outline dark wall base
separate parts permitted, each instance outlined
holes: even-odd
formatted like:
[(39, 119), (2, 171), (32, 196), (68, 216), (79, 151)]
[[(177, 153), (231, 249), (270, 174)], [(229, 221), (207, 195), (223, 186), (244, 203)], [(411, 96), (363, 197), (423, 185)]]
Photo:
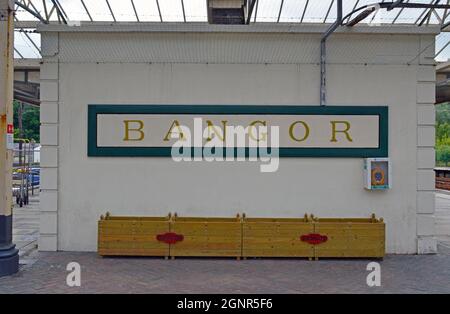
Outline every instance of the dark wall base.
[(18, 250), (16, 249), (14, 244), (12, 244), (12, 215), (6, 216), (0, 214), (0, 276), (10, 275), (18, 272), (19, 260)]
[(12, 215), (4, 216), (6, 215), (0, 215), (0, 249), (1, 251), (3, 246), (8, 245), (12, 242)]
[(12, 245), (11, 247), (5, 250), (0, 248), (0, 277), (2, 276), (11, 275), (18, 272), (19, 266), (19, 256), (18, 251), (15, 247), (15, 245)]

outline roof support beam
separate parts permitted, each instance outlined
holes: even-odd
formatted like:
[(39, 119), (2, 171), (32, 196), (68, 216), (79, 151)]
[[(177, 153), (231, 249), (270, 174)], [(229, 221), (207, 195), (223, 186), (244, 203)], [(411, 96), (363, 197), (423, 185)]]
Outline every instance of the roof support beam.
[(404, 1), (402, 0), (396, 0), (395, 2), (390, 5), (387, 9), (389, 11), (390, 11), (397, 7)]
[[(430, 8), (428, 11), (428, 12), (423, 18), (418, 25), (419, 26), (423, 25), (427, 20), (427, 24), (428, 26), (431, 17), (432, 11), (433, 13), (433, 8)], [(434, 3), (436, 5), (438, 5), (440, 1), (441, 0), (435, 0)]]
[(33, 9), (34, 11), (39, 13), (39, 10), (36, 8), (31, 0), (28, 0), (28, 2), (24, 2), (24, 3), (28, 3), (27, 5)]
[(306, 14), (307, 9), (309, 4), (309, 0), (307, 0), (305, 4), (305, 5), (302, 15), (300, 22), (301, 23), (303, 23), (304, 18)]
[(21, 29), (20, 32), (24, 34), (32, 44), (39, 53), (40, 54), (41, 54), (41, 50), (34, 41), (28, 34), (25, 30)]
[(115, 23), (116, 21), (116, 19), (113, 11), (108, 0), (105, 0), (109, 9), (111, 15), (114, 21)]
[[(249, 0), (251, 1), (248, 11), (248, 15), (246, 20), (246, 24), (250, 24), (250, 20), (256, 3), (257, 3), (257, 0)], [(255, 21), (256, 19), (256, 11), (255, 13)]]
[(58, 14), (58, 19), (59, 19), (65, 24), (67, 24), (67, 17), (63, 11), (61, 7), (60, 9), (59, 2), (56, 1), (58, 0), (51, 0), (54, 5), (54, 8), (56, 8), (57, 16)]
[(46, 0), (42, 0), (42, 4), (43, 4), (44, 11), (46, 18), (47, 22), (49, 19), (49, 17), (47, 7)]
[(66, 19), (69, 20), (68, 16), (64, 9), (60, 3), (59, 0), (54, 0), (57, 5), (58, 9), (60, 10), (61, 14), (63, 14)]
[(440, 16), (435, 9), (432, 9), (432, 14), (435, 15), (436, 18), (439, 22), (439, 24), (442, 24), (442, 20)]
[(329, 7), (328, 8), (327, 12), (324, 18), (323, 23), (326, 23), (326, 19), (327, 20), (332, 8), (334, 4), (335, 0), (332, 0)]
[(435, 54), (435, 58), (441, 54), (450, 44), (450, 41), (449, 41)]
[(181, 0), (181, 4), (182, 8), (183, 18), (184, 22), (186, 22), (186, 16), (185, 11), (184, 2), (185, 1)]
[[(401, 8), (396, 16), (393, 20), (391, 24), (395, 24), (395, 23), (398, 19), (404, 10), (406, 8), (402, 7), (404, 8)], [(409, 0), (405, 0), (407, 1), (404, 3), (409, 3)]]
[[(353, 14), (359, 11), (362, 11), (356, 18), (343, 24), (347, 26), (353, 26), (363, 20), (373, 12), (382, 9), (392, 10), (394, 8), (400, 8), (400, 12), (397, 14), (392, 23), (395, 23), (402, 11), (406, 8), (423, 8), (424, 10), (414, 24), (417, 24), (422, 18), (422, 20), (418, 25), (420, 26), (428, 20), (428, 23), (432, 14), (438, 14), (434, 11), (437, 9), (450, 9), (449, 1), (447, 4), (439, 4), (440, 0), (431, 0), (430, 4), (422, 3), (411, 3), (407, 0), (406, 2), (401, 1), (391, 2), (385, 2), (377, 3), (369, 5), (365, 5), (358, 8), (347, 14), (342, 20), (345, 21), (349, 19)], [(441, 19), (438, 15), (438, 19), (441, 23)], [(422, 16), (426, 13), (425, 17)], [(425, 12), (430, 11), (427, 13)]]
[[(443, 26), (444, 25), (446, 20), (448, 16), (448, 9), (445, 9), (445, 10), (442, 17), (441, 24), (441, 30)], [(450, 0), (447, 0), (447, 5), (450, 4)]]
[(18, 21), (16, 20), (14, 24), (14, 26), (16, 29), (29, 28), (35, 29), (40, 22), (38, 21)]
[[(19, 28), (19, 32), (24, 34), (31, 43), (39, 53), (40, 54), (41, 54), (41, 50), (31, 37), (29, 36), (27, 31), (25, 29), (21, 28)], [(16, 20), (16, 17), (15, 18)]]
[(28, 96), (22, 95), (19, 93), (21, 92), (16, 89), (14, 89), (14, 99), (19, 101), (30, 105), (34, 107), (39, 107), (40, 105), (40, 100), (36, 98), (26, 97)]
[(441, 26), (441, 31), (445, 31), (446, 28), (450, 25), (450, 21), (445, 23)]
[(138, 13), (137, 12), (134, 2), (134, 0), (131, 0), (132, 7), (136, 17), (137, 22), (140, 22)]
[(49, 15), (48, 13), (49, 17), (48, 20), (49, 22), (51, 18), (54, 13), (56, 12), (57, 16), (58, 16), (58, 20), (60, 20), (56, 10), (56, 8), (55, 4), (53, 4), (51, 9), (50, 10)]
[[(418, 24), (419, 22), (422, 18), (425, 13), (426, 13), (427, 9), (425, 8), (416, 20), (414, 24)], [(432, 4), (434, 0), (431, 0), (429, 4)]]
[(35, 17), (43, 23), (48, 23), (48, 21), (41, 16), (38, 12), (30, 8), (22, 3), (18, 1), (15, 1), (15, 4), (29, 13)]
[(163, 22), (162, 14), (161, 12), (160, 5), (158, 0), (156, 0), (157, 7), (160, 19), (160, 22)]
[(80, 0), (89, 18), (92, 23), (93, 21), (92, 17), (88, 9), (83, 0)]
[(281, 0), (280, 8), (279, 11), (277, 19), (277, 23), (279, 23), (283, 7), (284, 3), (284, 0)]
[(19, 50), (14, 47), (14, 51), (20, 56), (20, 58), (24, 59), (23, 55), (21, 54)]

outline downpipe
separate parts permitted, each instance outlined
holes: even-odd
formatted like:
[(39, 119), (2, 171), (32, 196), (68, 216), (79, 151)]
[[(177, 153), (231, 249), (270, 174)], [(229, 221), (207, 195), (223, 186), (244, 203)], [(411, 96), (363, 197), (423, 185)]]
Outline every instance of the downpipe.
[(328, 38), (342, 23), (342, 13), (343, 11), (342, 0), (337, 0), (337, 16), (336, 20), (328, 29), (322, 36), (321, 40), (320, 53), (320, 78), (321, 82), (320, 87), (320, 106), (326, 106), (326, 62), (327, 58), (326, 49), (326, 42)]

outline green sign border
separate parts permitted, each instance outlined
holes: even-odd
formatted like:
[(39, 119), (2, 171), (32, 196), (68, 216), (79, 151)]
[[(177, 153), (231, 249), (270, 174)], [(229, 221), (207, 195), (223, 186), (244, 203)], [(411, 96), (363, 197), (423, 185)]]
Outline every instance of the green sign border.
[[(279, 157), (286, 157), (388, 157), (388, 106), (313, 106), (257, 105), (122, 105), (100, 104), (88, 104), (88, 141), (87, 154), (91, 157), (166, 157), (171, 156), (171, 147), (97, 147), (97, 114), (104, 114), (217, 114), (288, 115), (379, 115), (379, 148), (279, 148)], [(247, 157), (249, 152), (247, 147), (245, 151)], [(236, 147), (234, 151), (236, 156)]]

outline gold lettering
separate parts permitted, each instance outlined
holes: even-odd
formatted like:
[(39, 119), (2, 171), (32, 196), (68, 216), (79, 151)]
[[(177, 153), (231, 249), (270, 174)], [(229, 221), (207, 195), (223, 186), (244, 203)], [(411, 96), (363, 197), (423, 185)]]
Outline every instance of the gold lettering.
[(261, 133), (262, 134), (262, 138), (261, 139), (253, 137), (253, 133), (252, 131), (255, 126), (255, 125), (260, 124), (264, 126), (266, 126), (266, 121), (261, 121), (257, 120), (250, 123), (248, 131), (249, 135), (249, 137), (253, 140), (258, 142), (261, 141), (266, 141), (267, 137), (267, 132)]
[[(347, 121), (330, 121), (330, 122), (332, 126), (332, 134), (330, 142), (337, 142), (336, 135), (336, 133), (344, 133), (348, 141), (351, 142), (353, 141), (348, 131), (349, 131), (350, 127), (350, 123)], [(342, 124), (345, 125), (345, 129), (341, 130), (337, 130), (337, 126), (338, 124)]]
[(226, 126), (227, 122), (226, 120), (222, 121), (221, 120), (223, 127), (223, 133), (219, 130), (221, 129), (217, 127), (209, 120), (206, 121), (206, 122), (208, 126), (208, 139), (207, 137), (206, 141), (212, 141), (211, 132), (212, 129), (212, 133), (216, 136), (223, 142), (225, 141), (226, 137)]
[(173, 129), (176, 128), (177, 128), (179, 136), (178, 138), (183, 141), (185, 140), (185, 136), (184, 133), (183, 133), (178, 120), (174, 120), (169, 130), (164, 138), (164, 141), (169, 141), (172, 137)]
[[(289, 129), (289, 134), (290, 136), (294, 141), (301, 142), (305, 140), (309, 137), (310, 129), (307, 123), (303, 121), (297, 121), (293, 123), (292, 123)], [(301, 138), (296, 138), (294, 135), (294, 129), (297, 124), (301, 124), (304, 128), (305, 132), (303, 137)]]
[[(125, 135), (123, 139), (125, 141), (140, 141), (144, 139), (144, 133), (142, 130), (144, 126), (144, 125), (143, 121), (139, 120), (124, 120), (125, 128)], [(130, 132), (138, 132), (139, 134), (140, 135), (134, 138), (130, 138)], [(130, 128), (130, 124), (133, 123), (139, 124), (137, 128)]]

